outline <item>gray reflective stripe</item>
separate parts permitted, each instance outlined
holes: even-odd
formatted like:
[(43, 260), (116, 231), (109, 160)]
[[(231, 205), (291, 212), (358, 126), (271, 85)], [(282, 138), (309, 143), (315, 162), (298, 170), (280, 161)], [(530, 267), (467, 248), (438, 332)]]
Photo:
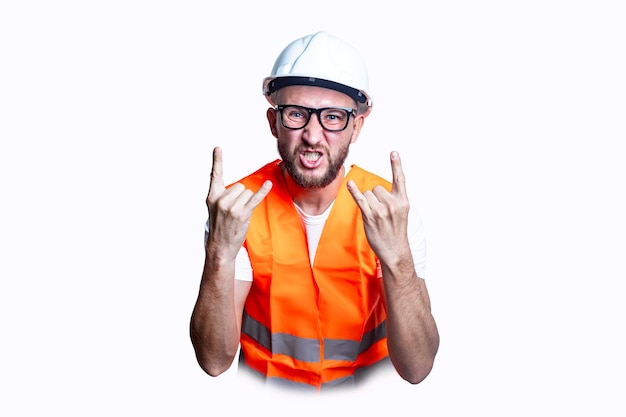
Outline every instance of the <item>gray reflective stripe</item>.
[[(268, 328), (244, 312), (242, 331), (274, 354), (283, 354), (305, 362), (318, 363), (320, 359), (320, 345), (318, 339), (297, 337), (286, 333), (279, 333), (271, 334)], [(369, 349), (372, 345), (386, 336), (386, 321), (382, 323), (364, 335), (361, 341), (338, 339), (324, 339), (324, 360), (330, 360), (355, 361), (359, 354)]]
[(272, 335), (272, 352), (286, 355), (301, 361), (315, 363), (320, 362), (320, 344), (317, 339), (305, 338), (301, 338), (291, 335), (283, 333), (276, 333)]
[(324, 339), (324, 359), (329, 360), (337, 360), (354, 361), (358, 357), (360, 342), (351, 340), (331, 339)]
[(363, 352), (370, 348), (373, 344), (386, 337), (386, 320), (385, 320), (373, 329), (365, 334), (362, 339), (360, 344), (359, 353)]
[(244, 312), (244, 317), (242, 327), (242, 332), (250, 337), (274, 354), (284, 354), (300, 361), (318, 363), (320, 360), (320, 344), (318, 339), (306, 338), (297, 337), (289, 334), (283, 333), (270, 334), (270, 330), (265, 326)]
[(360, 353), (365, 351), (378, 341), (382, 339), (386, 336), (386, 321), (383, 321), (380, 325), (363, 335), (361, 342), (351, 340), (331, 339), (325, 339), (324, 343), (324, 359), (329, 360), (338, 360), (355, 361)]
[(272, 351), (270, 330), (259, 322), (244, 312), (242, 327), (242, 333), (243, 333), (249, 336), (262, 346), (271, 351)]

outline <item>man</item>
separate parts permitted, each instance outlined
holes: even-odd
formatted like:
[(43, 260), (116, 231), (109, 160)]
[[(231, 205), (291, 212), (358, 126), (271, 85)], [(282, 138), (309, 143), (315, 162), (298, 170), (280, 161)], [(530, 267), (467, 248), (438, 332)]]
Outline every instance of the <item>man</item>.
[(266, 112), (270, 130), (276, 139), (280, 158), (229, 187), (223, 185), (221, 148), (214, 148), (210, 188), (207, 199), (209, 215), (206, 228), (205, 261), (198, 298), (191, 319), (191, 338), (200, 367), (214, 377), (229, 369), (240, 346), (240, 365), (272, 382), (315, 389), (355, 383), (368, 369), (389, 359), (401, 377), (415, 385), (430, 373), (440, 341), (423, 275), (424, 237), (420, 219), (410, 211), (399, 153), (390, 153), (392, 183), (356, 166), (344, 167), (344, 162), (372, 107), (365, 64), (356, 49), (324, 31), (291, 42), (277, 58), (270, 77), (265, 78), (262, 88), (271, 106)]

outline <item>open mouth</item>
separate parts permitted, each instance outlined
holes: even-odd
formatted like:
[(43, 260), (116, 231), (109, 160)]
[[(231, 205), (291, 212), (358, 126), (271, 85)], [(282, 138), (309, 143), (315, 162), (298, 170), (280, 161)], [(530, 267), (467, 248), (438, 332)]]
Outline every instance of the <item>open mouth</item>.
[(304, 151), (300, 153), (300, 159), (303, 166), (307, 168), (315, 168), (319, 166), (323, 158), (323, 153), (316, 151)]
[(308, 161), (314, 162), (321, 158), (321, 156), (322, 156), (320, 152), (304, 152), (303, 154), (304, 158)]

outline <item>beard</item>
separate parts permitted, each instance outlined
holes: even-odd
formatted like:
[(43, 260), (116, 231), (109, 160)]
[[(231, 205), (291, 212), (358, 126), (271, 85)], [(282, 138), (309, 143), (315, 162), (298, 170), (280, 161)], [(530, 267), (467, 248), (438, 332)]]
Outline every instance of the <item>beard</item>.
[(297, 185), (304, 189), (317, 189), (326, 187), (336, 179), (348, 155), (349, 147), (349, 143), (344, 147), (339, 149), (336, 155), (331, 155), (327, 148), (324, 153), (327, 157), (329, 165), (325, 172), (320, 177), (311, 177), (306, 175), (298, 169), (296, 164), (299, 154), (305, 147), (300, 145), (291, 154), (284, 143), (278, 142), (278, 151), (281, 158), (283, 165), (291, 177)]

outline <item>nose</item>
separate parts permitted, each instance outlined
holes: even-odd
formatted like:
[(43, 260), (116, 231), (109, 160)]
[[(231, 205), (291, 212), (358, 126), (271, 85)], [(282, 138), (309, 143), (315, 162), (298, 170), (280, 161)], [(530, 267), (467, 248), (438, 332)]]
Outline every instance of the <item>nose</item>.
[(302, 140), (311, 145), (314, 145), (320, 142), (323, 138), (324, 133), (324, 129), (320, 123), (318, 114), (312, 114), (307, 124), (303, 129)]

